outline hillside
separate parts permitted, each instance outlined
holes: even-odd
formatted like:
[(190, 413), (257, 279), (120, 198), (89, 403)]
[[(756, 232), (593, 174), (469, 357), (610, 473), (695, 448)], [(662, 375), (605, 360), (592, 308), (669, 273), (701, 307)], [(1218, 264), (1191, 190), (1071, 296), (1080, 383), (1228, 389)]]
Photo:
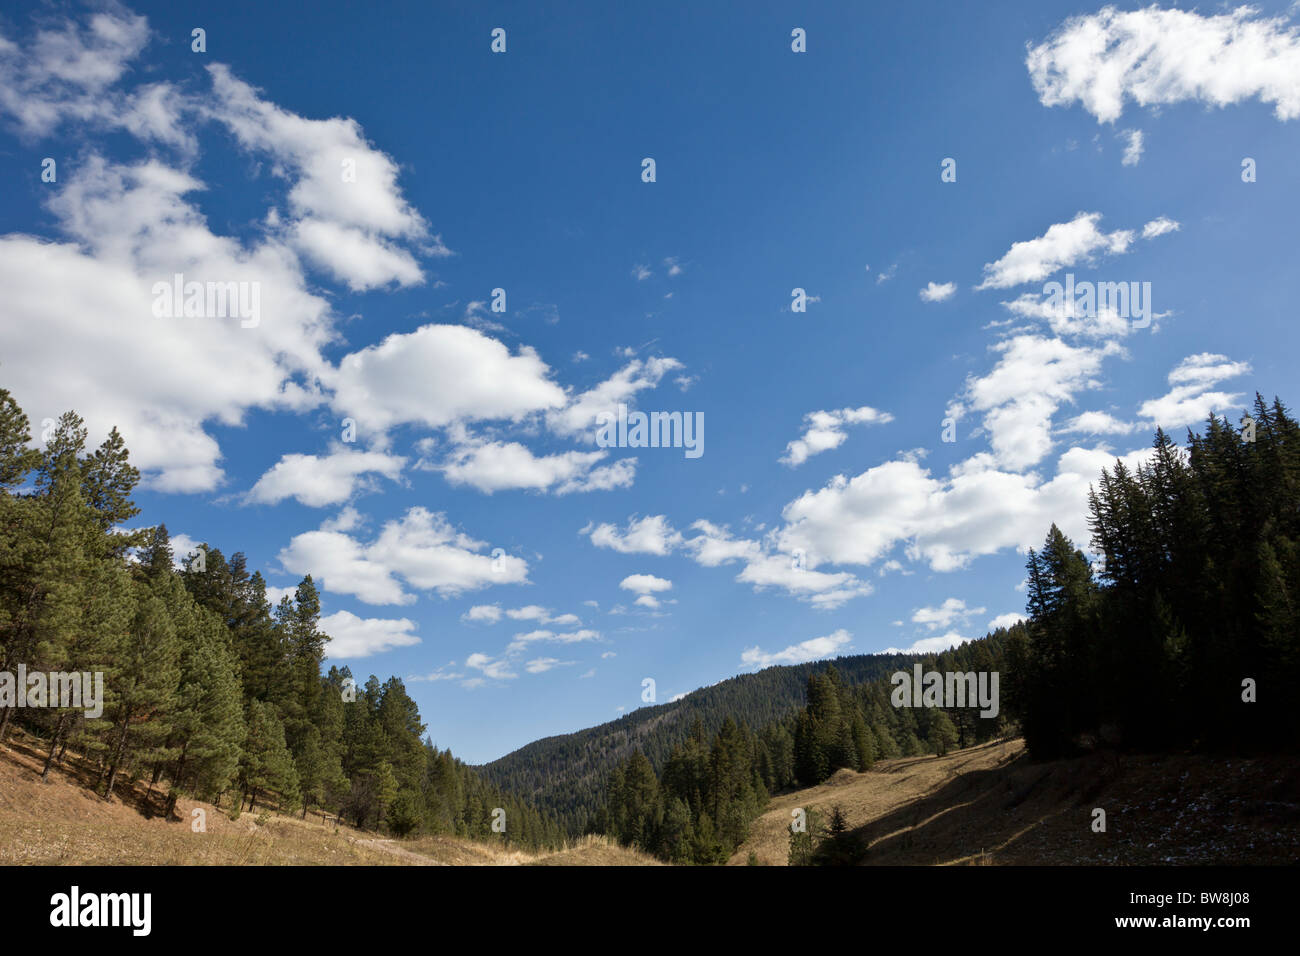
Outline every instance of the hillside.
[(741, 675), (692, 692), (677, 701), (644, 707), (618, 719), (573, 733), (540, 739), (477, 769), (486, 782), (531, 802), (540, 809), (557, 815), (573, 835), (583, 832), (590, 817), (602, 803), (611, 771), (639, 748), (658, 773), (676, 745), (685, 741), (697, 719), (709, 736), (716, 732), (728, 716), (754, 730), (804, 705), (808, 676), (834, 664), (847, 687), (872, 681), (909, 667), (923, 655), (849, 655), (829, 661), (770, 667), (756, 673)]
[[(729, 858), (728, 865), (745, 865), (751, 850), (763, 865), (786, 865), (792, 809), (818, 809), (825, 817), (836, 803), (846, 814), (861, 865), (998, 865), (1291, 864), (1300, 854), (1300, 766), (1290, 757), (1243, 758), (1199, 755), (1122, 755), (1107, 753), (1040, 763), (1030, 762), (1020, 739), (986, 744), (938, 757), (931, 756), (879, 761), (867, 774), (842, 769), (820, 786), (778, 795), (751, 827), (749, 839)], [(1107, 833), (1092, 832), (1092, 810), (1099, 807), (1107, 810)]]
[[(425, 865), (659, 865), (657, 861), (635, 851), (615, 846), (602, 838), (587, 838), (557, 851), (528, 853), (485, 842), (449, 836), (426, 836), (413, 840), (392, 840), (311, 814), (306, 821), (297, 815), (245, 813), (232, 820), (226, 811), (206, 802), (178, 798), (175, 817), (168, 821), (160, 813), (165, 794), (156, 789), (148, 801), (144, 783), (117, 789), (129, 797), (107, 802), (87, 788), (74, 771), (52, 770), (49, 784), (39, 781), (43, 759), (31, 739), (19, 734), (0, 750), (0, 865)], [(203, 810), (206, 832), (191, 831), (192, 810)]]

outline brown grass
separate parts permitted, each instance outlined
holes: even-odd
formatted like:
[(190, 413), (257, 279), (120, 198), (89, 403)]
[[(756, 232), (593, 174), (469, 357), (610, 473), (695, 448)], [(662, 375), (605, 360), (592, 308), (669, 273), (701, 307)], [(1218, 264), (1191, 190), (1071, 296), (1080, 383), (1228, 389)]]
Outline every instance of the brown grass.
[[(750, 839), (729, 859), (729, 865), (744, 865), (752, 849), (763, 864), (786, 865), (791, 809), (817, 807), (825, 816), (837, 802), (846, 814), (865, 864), (989, 865), (1282, 864), (1300, 858), (1300, 761), (1292, 757), (1241, 758), (1199, 755), (1119, 755), (1112, 753), (1041, 763), (1030, 763), (1020, 740), (987, 744), (946, 755), (882, 761), (865, 775), (842, 769), (821, 786), (778, 796), (751, 829)], [(1107, 810), (1107, 833), (1092, 832), (1093, 808)]]
[[(560, 851), (533, 855), (495, 845), (447, 836), (426, 836), (412, 840), (393, 840), (332, 822), (324, 823), (316, 813), (306, 820), (258, 808), (231, 821), (228, 811), (200, 801), (179, 798), (172, 819), (163, 819), (166, 789), (149, 791), (145, 784), (120, 783), (111, 803), (90, 790), (94, 774), (71, 754), (64, 767), (51, 770), (49, 784), (39, 780), (45, 756), (36, 741), (15, 730), (6, 746), (0, 746), (0, 865), (645, 865), (657, 862), (636, 852), (607, 844), (602, 838), (588, 838)], [(191, 831), (191, 810), (204, 810), (206, 832)]]

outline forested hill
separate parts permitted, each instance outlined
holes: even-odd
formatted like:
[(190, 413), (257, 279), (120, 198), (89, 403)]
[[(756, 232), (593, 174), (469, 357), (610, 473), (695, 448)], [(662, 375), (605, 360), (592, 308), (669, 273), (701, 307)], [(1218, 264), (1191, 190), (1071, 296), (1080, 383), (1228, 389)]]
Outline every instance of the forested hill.
[(140, 477), (116, 428), (96, 450), (87, 449), (84, 421), (72, 411), (61, 415), (41, 449), (33, 448), (29, 419), (6, 389), (0, 388), (0, 676), (17, 673), (96, 673), (102, 694), (97, 710), (82, 706), (81, 697), (48, 700), (40, 683), (30, 705), (0, 693), (0, 747), (18, 726), (38, 742), (46, 780), (55, 766), (76, 771), (108, 802), (133, 791), (139, 779), (168, 796), (162, 812), (170, 819), (180, 797), (210, 801), (235, 817), (248, 810), (319, 811), (395, 835), (450, 834), (534, 849), (558, 844), (559, 825), (516, 798), (488, 786), (449, 751), (432, 747), (416, 705), (399, 679), (355, 681), (346, 666), (321, 673), (330, 638), (322, 628), (320, 598), (310, 574), (273, 607), (260, 573), (249, 571), (243, 554), (202, 545), (178, 569), (165, 525), (128, 529), (139, 512), (130, 497)]
[(727, 717), (754, 730), (787, 716), (804, 705), (809, 676), (834, 664), (846, 686), (870, 682), (909, 668), (926, 655), (879, 654), (842, 657), (834, 660), (771, 667), (755, 673), (737, 676), (697, 690), (674, 702), (643, 707), (614, 721), (569, 734), (540, 739), (478, 769), (486, 781), (559, 815), (572, 833), (582, 833), (603, 802), (610, 772), (639, 748), (658, 773), (676, 746), (686, 741), (697, 719), (711, 737)]

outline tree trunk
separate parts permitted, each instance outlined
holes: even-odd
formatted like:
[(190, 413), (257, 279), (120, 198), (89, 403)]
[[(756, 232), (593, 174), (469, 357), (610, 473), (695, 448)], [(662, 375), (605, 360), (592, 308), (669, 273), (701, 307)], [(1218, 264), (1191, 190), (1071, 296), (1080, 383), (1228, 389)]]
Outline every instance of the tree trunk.
[(104, 798), (107, 801), (112, 802), (113, 789), (119, 768), (122, 755), (125, 751), (129, 728), (130, 713), (128, 708), (124, 713), (121, 733), (116, 751), (112, 759), (108, 774), (108, 780)]
[(55, 759), (55, 754), (59, 744), (67, 719), (67, 715), (63, 714), (57, 719), (49, 751), (43, 769), (41, 779), (43, 783), (48, 783), (48, 776), (52, 765)]
[(0, 744), (6, 739), (12, 715), (15, 708), (11, 706), (4, 709), (3, 717), (0, 717)]

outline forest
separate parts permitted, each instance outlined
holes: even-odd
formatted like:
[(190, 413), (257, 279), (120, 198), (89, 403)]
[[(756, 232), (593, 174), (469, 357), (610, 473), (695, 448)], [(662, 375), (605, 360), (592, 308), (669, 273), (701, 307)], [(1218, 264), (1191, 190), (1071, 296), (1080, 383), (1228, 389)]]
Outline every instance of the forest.
[[(818, 784), (839, 768), (866, 772), (878, 758), (942, 753), (1009, 733), (1023, 733), (1030, 756), (1041, 761), (1105, 747), (1150, 752), (1188, 748), (1237, 754), (1295, 750), (1300, 719), (1290, 701), (1296, 683), (1300, 620), (1300, 428), (1278, 398), (1269, 404), (1259, 395), (1239, 428), (1212, 415), (1202, 434), (1189, 432), (1185, 450), (1158, 429), (1148, 461), (1130, 473), (1121, 460), (1102, 472), (1088, 497), (1093, 562), (1053, 524), (1042, 547), (1028, 552), (1026, 620), (923, 662), (925, 671), (998, 671), (1006, 675), (1006, 718), (983, 719), (976, 708), (893, 708), (885, 679), (848, 687), (833, 666), (808, 675), (803, 708), (754, 732), (729, 716), (710, 739), (699, 723), (659, 769), (638, 749), (611, 776), (606, 805), (595, 818), (596, 829), (675, 863), (723, 863), (741, 843), (772, 792)], [(844, 820), (834, 812), (828, 826), (813, 817), (806, 831), (791, 834), (791, 863), (831, 864), (851, 861)]]
[(1148, 462), (1132, 472), (1119, 461), (1102, 473), (1089, 495), (1091, 544), (1096, 566), (1054, 525), (1040, 550), (1029, 551), (1027, 626), (1008, 646), (1010, 704), (1019, 715), (1028, 749), (1040, 759), (1065, 754), (1096, 743), (1150, 750), (1192, 747), (1241, 753), (1295, 749), (1300, 716), (1293, 705), (1300, 643), (1300, 427), (1278, 398), (1270, 404), (1257, 394), (1252, 412), (1237, 426), (1212, 416), (1201, 434), (1189, 433), (1185, 449), (1157, 430)]
[[(879, 759), (947, 753), (950, 749), (975, 745), (1008, 734), (1009, 724), (1003, 717), (981, 718), (978, 707), (894, 708), (886, 675), (855, 686), (845, 683), (837, 664), (858, 659), (846, 658), (811, 672), (805, 685), (806, 704), (754, 732), (728, 716), (711, 739), (698, 719), (684, 743), (676, 745), (659, 773), (639, 749), (613, 771), (606, 805), (593, 822), (594, 829), (674, 863), (711, 864), (725, 862), (745, 839), (751, 822), (762, 812), (771, 793), (819, 785), (841, 767), (864, 773)], [(935, 656), (916, 657), (927, 671), (998, 672), (1005, 666), (1003, 648), (1019, 629), (1019, 625)]]
[(398, 677), (356, 684), (348, 667), (322, 670), (330, 639), (320, 628), (320, 598), (310, 575), (272, 608), (260, 571), (249, 572), (244, 555), (205, 545), (177, 566), (165, 525), (124, 530), (138, 512), (130, 497), (140, 478), (116, 429), (95, 450), (87, 450), (84, 421), (71, 411), (58, 418), (41, 450), (31, 447), (30, 421), (7, 390), (0, 389), (0, 671), (103, 673), (103, 713), (93, 718), (77, 707), (0, 707), (0, 742), (20, 725), (43, 743), (44, 773), (74, 755), (94, 770), (96, 792), (111, 801), (124, 785), (147, 781), (147, 795), (167, 793), (164, 809), (170, 816), (179, 795), (210, 800), (233, 814), (264, 808), (303, 814), (315, 810), (393, 834), (444, 833), (499, 841), (530, 848), (558, 845), (563, 834), (557, 820), (483, 780), (477, 772), (428, 740), (417, 706)]
[[(397, 836), (446, 833), (541, 849), (581, 833), (602, 833), (673, 863), (718, 864), (730, 858), (773, 793), (820, 784), (842, 767), (863, 773), (881, 759), (939, 753), (1022, 732), (1033, 759), (1051, 759), (1102, 747), (1146, 751), (1186, 748), (1240, 753), (1294, 749), (1300, 717), (1288, 703), (1297, 678), (1300, 606), (1300, 427), (1281, 402), (1260, 398), (1238, 428), (1215, 416), (1181, 448), (1161, 430), (1145, 463), (1131, 471), (1120, 461), (1102, 472), (1088, 496), (1091, 559), (1054, 525), (1026, 559), (1026, 620), (938, 655), (862, 655), (745, 674), (598, 727), (536, 742), (483, 768), (470, 767), (434, 745), (400, 678), (355, 680), (349, 668), (325, 665), (330, 637), (320, 629), (320, 597), (309, 574), (274, 607), (243, 554), (207, 546), (177, 560), (164, 525), (126, 530), (138, 511), (130, 497), (140, 478), (116, 429), (92, 451), (82, 419), (70, 411), (54, 423), (42, 448), (33, 448), (29, 420), (8, 392), (0, 388), (0, 671), (103, 673), (103, 712), (93, 717), (77, 707), (0, 707), (0, 742), (20, 727), (41, 742), (45, 774), (72, 756), (94, 770), (96, 793), (111, 801), (124, 784), (158, 790), (168, 815), (181, 795), (210, 800), (233, 814), (264, 809), (330, 815)], [(996, 717), (980, 717), (980, 706), (894, 707), (889, 676), (916, 663), (925, 671), (1001, 673), (1005, 699)], [(792, 837), (792, 861), (844, 861), (844, 824), (833, 813), (828, 827)], [(492, 827), (496, 809), (505, 810), (505, 833)]]

